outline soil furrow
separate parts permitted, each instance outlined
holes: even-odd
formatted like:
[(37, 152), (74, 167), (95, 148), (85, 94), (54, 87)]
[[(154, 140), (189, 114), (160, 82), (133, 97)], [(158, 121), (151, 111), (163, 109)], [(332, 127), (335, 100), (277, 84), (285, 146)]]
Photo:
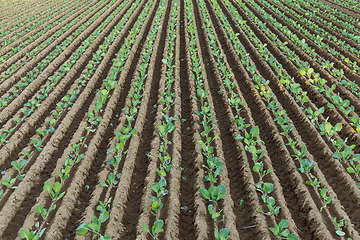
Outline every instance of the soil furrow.
[[(151, 86), (149, 98), (146, 108), (144, 128), (142, 133), (138, 131), (137, 132), (141, 137), (136, 155), (135, 156), (135, 165), (128, 196), (128, 201), (124, 210), (124, 214), (122, 222), (124, 230), (121, 234), (123, 239), (136, 239), (137, 235), (143, 234), (141, 239), (145, 238), (147, 233), (143, 233), (142, 230), (141, 216), (144, 211), (148, 211), (149, 205), (144, 205), (144, 200), (146, 201), (150, 199), (152, 192), (150, 184), (154, 182), (156, 171), (153, 171), (157, 164), (158, 153), (153, 155), (150, 151), (159, 149), (159, 139), (155, 140), (157, 133), (157, 126), (161, 123), (160, 119), (161, 117), (160, 113), (162, 109), (161, 105), (156, 96), (158, 96), (162, 90), (161, 83), (165, 80), (163, 75), (161, 78), (163, 68), (159, 69), (163, 65), (161, 60), (163, 59), (165, 55), (164, 48), (165, 44), (167, 23), (169, 18), (170, 8), (170, 4), (168, 1), (163, 13), (163, 17), (160, 25), (163, 27), (158, 31), (158, 35), (154, 46), (154, 50), (151, 56), (148, 72), (148, 78), (145, 83), (146, 85)], [(155, 112), (154, 108), (154, 104), (158, 105)], [(163, 200), (165, 206), (165, 200), (167, 196), (165, 196)], [(148, 166), (147, 169), (139, 166)], [(126, 161), (129, 156), (128, 154), (125, 160)], [(153, 19), (154, 15), (149, 17)], [(149, 31), (150, 27), (146, 30)], [(143, 224), (149, 224), (148, 222)], [(131, 145), (129, 147), (131, 150)]]
[(192, 136), (192, 127), (193, 125), (190, 106), (191, 102), (191, 98), (189, 90), (189, 83), (188, 73), (191, 69), (188, 68), (189, 64), (187, 56), (187, 51), (186, 34), (186, 20), (184, 2), (180, 0), (180, 28), (178, 32), (180, 43), (179, 65), (180, 75), (179, 83), (181, 92), (181, 114), (182, 118), (181, 129), (181, 155), (182, 179), (180, 185), (180, 203), (181, 209), (179, 217), (179, 239), (195, 239), (194, 219), (195, 221), (194, 212), (195, 212), (194, 205), (195, 199), (193, 187), (195, 184), (195, 172), (193, 159), (195, 156), (195, 142)]

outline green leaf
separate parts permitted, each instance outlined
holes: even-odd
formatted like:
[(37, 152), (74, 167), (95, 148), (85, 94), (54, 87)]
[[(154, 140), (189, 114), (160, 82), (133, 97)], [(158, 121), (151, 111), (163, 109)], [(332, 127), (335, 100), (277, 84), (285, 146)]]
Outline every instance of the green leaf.
[(243, 137), (239, 135), (235, 137), (235, 140), (241, 140), (245, 137)]
[(208, 190), (204, 188), (199, 189), (200, 192), (205, 199), (210, 199), (210, 194)]
[(279, 229), (277, 228), (270, 227), (269, 230), (273, 232), (275, 236), (278, 236), (279, 232)]
[(164, 224), (163, 220), (157, 220), (154, 224), (152, 228), (152, 232), (155, 237), (158, 233), (165, 231), (164, 230), (163, 228), (162, 228)]
[(103, 236), (100, 235), (100, 240), (111, 240), (111, 236), (107, 234), (106, 234)]
[(87, 233), (89, 229), (88, 226), (87, 228), (88, 223), (84, 223), (80, 225), (76, 230), (79, 234), (83, 235)]
[(274, 189), (274, 185), (271, 183), (265, 182), (264, 185), (264, 190), (267, 194), (272, 192)]
[(347, 170), (349, 173), (355, 173), (355, 171), (352, 167), (348, 167)]
[(334, 109), (335, 109), (335, 106), (334, 105), (329, 103), (327, 106), (329, 107), (327, 108)]
[(279, 224), (279, 226), (281, 229), (285, 229), (285, 228), (289, 227), (289, 221), (285, 219), (282, 219)]
[(228, 235), (229, 234), (229, 230), (227, 228), (223, 228), (218, 232), (224, 236)]
[(149, 226), (147, 225), (143, 225), (142, 228), (143, 232), (150, 232)]
[(59, 193), (59, 192), (61, 188), (61, 184), (59, 182), (55, 182), (53, 188), (55, 192), (55, 193)]
[(360, 154), (354, 154), (352, 160), (353, 161), (359, 161), (360, 159)]
[(291, 240), (298, 240), (298, 237), (294, 234), (289, 234), (286, 239)]
[(321, 191), (321, 195), (323, 198), (327, 198), (326, 197), (327, 188), (323, 188)]
[(250, 130), (250, 134), (251, 134), (253, 138), (258, 136), (259, 134), (259, 128), (260, 127), (256, 126), (254, 127)]
[(109, 212), (107, 211), (103, 212), (99, 217), (99, 219), (100, 223), (104, 223), (109, 217)]
[(220, 185), (217, 187), (218, 195), (218, 196), (216, 200), (218, 200), (224, 197), (225, 197), (226, 191), (226, 187), (224, 185)]
[(273, 197), (269, 197), (267, 200), (267, 204), (271, 206), (274, 206), (276, 202), (276, 201)]
[(88, 227), (89, 228), (96, 232), (99, 232), (100, 228), (100, 225), (96, 223), (90, 223), (87, 225)]
[(50, 192), (52, 188), (52, 186), (50, 182), (48, 181), (47, 180), (44, 184), (44, 188), (43, 186), (44, 191), (46, 191)]
[(28, 229), (24, 228), (22, 230), (21, 228), (20, 235), (21, 238), (25, 238), (29, 237), (30, 233), (29, 233)]

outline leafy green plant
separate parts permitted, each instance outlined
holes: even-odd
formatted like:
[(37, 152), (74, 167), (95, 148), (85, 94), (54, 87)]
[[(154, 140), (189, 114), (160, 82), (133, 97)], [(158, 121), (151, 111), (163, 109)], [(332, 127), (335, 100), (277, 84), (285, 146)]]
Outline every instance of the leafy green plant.
[(84, 223), (78, 226), (76, 230), (79, 234), (83, 235), (90, 231), (98, 235), (98, 240), (110, 240), (111, 236), (107, 234), (104, 235), (100, 234), (101, 223), (102, 224), (103, 223), (109, 218), (110, 204), (112, 198), (108, 198), (110, 199), (105, 203), (101, 201), (99, 201), (100, 204), (98, 205), (96, 209), (101, 212), (100, 216), (98, 218), (94, 215), (93, 215), (91, 223)]
[(310, 172), (310, 170), (311, 170), (314, 163), (314, 161), (310, 161), (307, 159), (302, 159), (300, 163), (300, 168), (298, 168), (301, 173)]
[(30, 151), (24, 151), (24, 153), (29, 159), (31, 156), (34, 152), (35, 151), (28, 152)]
[(46, 181), (44, 184), (43, 189), (48, 192), (49, 192), (52, 199), (55, 202), (62, 198), (65, 195), (66, 191), (60, 193), (61, 185), (59, 182), (55, 182), (53, 186), (51, 184), (49, 181)]
[(148, 225), (143, 225), (142, 228), (143, 232), (146, 232), (150, 234), (153, 239), (156, 239), (156, 237), (159, 233), (164, 231), (163, 227), (164, 223), (163, 220), (157, 220), (154, 224), (152, 228), (152, 229), (151, 233)]
[(203, 197), (211, 202), (215, 203), (217, 206), (217, 201), (225, 197), (226, 191), (226, 187), (223, 185), (219, 185), (217, 186), (211, 186), (208, 190), (205, 188), (200, 188), (199, 190)]
[(260, 192), (261, 194), (262, 192), (262, 196), (261, 197), (264, 203), (266, 203), (267, 197), (267, 195), (271, 193), (274, 189), (274, 185), (272, 183), (266, 182), (265, 183), (261, 181), (256, 184), (256, 190)]
[(334, 217), (333, 221), (335, 225), (337, 230), (336, 229), (336, 234), (340, 236), (344, 236), (345, 234), (346, 233), (342, 231), (343, 225), (344, 227), (344, 220), (345, 222), (346, 218), (344, 218), (338, 221), (340, 222), (337, 222), (337, 217)]
[(313, 181), (306, 181), (306, 184), (312, 186), (317, 187), (315, 188), (319, 188), (321, 187), (320, 184), (322, 181), (320, 181), (315, 177), (317, 176), (315, 176), (310, 173), (310, 177), (314, 179)]
[(326, 194), (327, 192), (327, 188), (323, 188), (321, 191), (321, 197), (323, 198), (324, 206), (323, 205), (320, 209), (320, 213), (328, 204), (330, 204), (332, 200), (332, 198), (327, 196)]
[(216, 240), (225, 240), (229, 238), (230, 237), (229, 234), (229, 230), (227, 228), (223, 228), (219, 230), (221, 231), (217, 232), (215, 229), (214, 231), (214, 235)]
[(46, 229), (47, 228), (43, 228), (38, 234), (37, 236), (36, 231), (30, 231), (29, 233), (29, 230), (25, 228), (24, 228), (20, 230), (20, 237), (25, 239), (28, 240), (38, 240), (43, 234)]
[(19, 176), (18, 175), (18, 180), (22, 180), (25, 175), (26, 174), (21, 174), (21, 171), (23, 167), (24, 167), (27, 162), (27, 160), (24, 160), (19, 163), (15, 161), (12, 161), (11, 164), (18, 172)]
[(2, 184), (8, 188), (15, 189), (19, 187), (15, 186), (11, 187), (11, 186), (14, 182), (15, 184), (16, 178), (11, 178), (11, 176), (9, 176), (9, 177), (3, 180), (2, 183)]
[(208, 205), (208, 210), (210, 214), (214, 220), (219, 217), (220, 217), (222, 210), (222, 209), (218, 212), (217, 213), (214, 209), (214, 206), (211, 204)]
[(47, 209), (46, 210), (43, 206), (39, 205), (36, 207), (36, 211), (44, 218), (42, 219), (46, 219), (46, 218), (50, 212), (54, 210), (56, 208), (56, 204), (52, 204), (54, 205), (49, 210), (48, 212)]
[(276, 200), (272, 197), (268, 197), (266, 201), (269, 212), (264, 212), (263, 210), (259, 209), (257, 211), (268, 216), (270, 216), (274, 214), (277, 215), (279, 214), (281, 207), (274, 205), (276, 204)]
[[(113, 183), (115, 187), (117, 185), (119, 181), (118, 182), (115, 178), (115, 174), (111, 172), (108, 176), (108, 179), (104, 182), (101, 183), (102, 186), (107, 187), (111, 186)], [(120, 179), (121, 173), (117, 173), (119, 174), (116, 174), (116, 178), (119, 179)]]
[(263, 162), (256, 162), (254, 166), (253, 167), (253, 171), (256, 172), (260, 173), (261, 180), (265, 175), (266, 175), (272, 172), (272, 170), (270, 169), (266, 170), (265, 171)]
[(42, 139), (40, 138), (36, 140), (34, 139), (35, 140), (31, 140), (31, 142), (36, 149), (40, 152), (41, 152), (43, 148), (39, 146), (43, 145), (42, 144)]
[(292, 234), (289, 233), (291, 232), (287, 229), (289, 226), (289, 221), (285, 219), (282, 219), (279, 224), (276, 224), (276, 227), (270, 227), (269, 230), (273, 232), (273, 233), (277, 238), (278, 239), (284, 239), (293, 240), (297, 240), (298, 238), (296, 235)]
[(355, 163), (351, 161), (351, 166), (347, 168), (347, 171), (350, 173), (355, 173), (356, 177), (358, 177), (360, 172), (360, 164), (355, 165)]

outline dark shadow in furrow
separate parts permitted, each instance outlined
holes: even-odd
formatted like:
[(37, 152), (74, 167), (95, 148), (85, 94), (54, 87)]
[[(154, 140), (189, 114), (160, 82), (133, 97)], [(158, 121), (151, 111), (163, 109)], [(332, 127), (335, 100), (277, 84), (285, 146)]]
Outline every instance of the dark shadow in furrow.
[[(216, 81), (208, 81), (208, 82), (213, 99), (214, 107), (218, 122), (218, 126), (221, 134), (221, 139), (223, 143), (223, 147), (226, 167), (229, 169), (228, 174), (230, 181), (231, 197), (235, 203), (234, 212), (237, 217), (237, 228), (240, 229), (254, 224), (254, 219), (252, 219), (251, 214), (244, 212), (245, 208), (249, 208), (245, 205), (238, 205), (241, 199), (246, 199), (246, 192), (242, 183), (241, 184), (243, 176), (240, 170), (243, 167), (242, 160), (238, 158), (237, 151), (234, 151), (237, 147), (234, 142), (232, 135), (229, 130), (231, 128), (230, 123), (235, 120), (227, 118), (229, 117), (224, 111), (228, 106), (227, 102), (225, 103), (219, 93), (220, 89), (218, 86)], [(227, 44), (227, 40), (219, 29), (223, 25), (211, 14), (213, 13), (209, 10), (209, 15), (211, 18), (216, 35), (218, 39), (225, 54), (228, 58), (232, 56)], [(233, 59), (227, 63), (232, 67), (228, 70), (234, 74), (238, 80), (244, 78), (236, 63), (238, 60)], [(246, 231), (239, 231), (241, 237), (251, 238), (255, 237), (256, 232), (252, 233), (255, 228), (249, 228)], [(206, 0), (207, 9), (212, 8)], [(216, 66), (212, 65), (211, 68), (215, 71)], [(251, 159), (250, 154), (246, 154), (250, 157), (247, 159)], [(206, 36), (200, 36), (200, 39), (204, 37)]]
[[(161, 46), (156, 54), (155, 61), (155, 67), (153, 79), (148, 79), (145, 81), (152, 81), (150, 93), (149, 104), (147, 107), (146, 117), (146, 121), (144, 125), (144, 131), (141, 138), (138, 152), (136, 158), (135, 167), (131, 182), (127, 204), (123, 220), (125, 232), (124, 233), (123, 239), (127, 239), (131, 240), (136, 238), (136, 227), (140, 214), (141, 197), (143, 192), (145, 178), (147, 174), (147, 167), (149, 160), (146, 155), (151, 149), (151, 142), (153, 138), (155, 129), (154, 127), (154, 123), (156, 115), (156, 111), (153, 111), (153, 105), (157, 103), (159, 92), (159, 81), (161, 77), (161, 68), (166, 36), (166, 26), (162, 26), (161, 38), (159, 44)], [(151, 30), (149, 25), (143, 35), (142, 41), (145, 42), (147, 34)], [(167, 23), (169, 16), (170, 8), (168, 8), (166, 12), (165, 22)], [(136, 54), (134, 59), (140, 59), (141, 50)], [(154, 11), (150, 17), (152, 19), (154, 18), (156, 11)], [(158, 6), (159, 2), (155, 4)]]
[[(252, 103), (254, 100), (251, 94), (252, 90), (242, 81), (238, 81), (240, 89), (244, 89), (243, 95), (250, 108), (254, 109), (253, 114), (253, 118), (258, 125), (260, 130), (260, 138), (264, 141), (270, 157), (271, 158), (273, 167), (283, 189), (283, 193), (286, 201), (293, 218), (301, 232), (309, 234), (310, 230), (306, 223), (306, 218), (304, 214), (300, 214), (302, 202), (297, 197), (294, 191), (294, 186), (291, 185), (292, 182), (284, 163), (286, 160), (283, 158), (284, 154), (278, 145), (279, 143), (271, 136), (274, 134), (278, 134), (273, 130), (268, 131), (272, 128), (264, 117), (262, 111), (254, 111), (258, 107), (256, 103)], [(271, 75), (263, 66), (263, 62), (253, 53), (253, 49), (249, 46), (245, 40), (239, 38), (239, 39), (254, 62), (259, 72), (260, 72), (264, 79), (271, 79)], [(240, 15), (249, 23), (251, 21), (242, 11), (237, 5), (234, 5), (237, 9)], [(237, 32), (234, 22), (232, 20), (231, 25), (234, 31)], [(233, 18), (224, 11), (225, 15), (229, 20)], [(236, 61), (229, 60), (230, 66)], [(227, 8), (220, 2), (222, 9)]]
[[(6, 236), (6, 239), (14, 239), (17, 237), (17, 233), (19, 229), (23, 224), (27, 215), (30, 211), (32, 207), (36, 204), (36, 199), (40, 194), (43, 190), (43, 183), (50, 178), (52, 171), (56, 167), (57, 161), (62, 155), (65, 149), (69, 144), (72, 137), (79, 125), (82, 120), (82, 117), (77, 117), (74, 121), (70, 128), (68, 129), (65, 137), (61, 140), (59, 145), (60, 147), (49, 162), (42, 174), (40, 179), (34, 186), (30, 193), (24, 201), (18, 211), (9, 224), (7, 228), (4, 232), (4, 236)], [(83, 116), (86, 114), (89, 107), (92, 101), (95, 96), (95, 92), (90, 95), (90, 96), (78, 113), (78, 116)], [(100, 87), (103, 82), (98, 82), (96, 88)], [(61, 206), (61, 200), (56, 204)], [(49, 200), (46, 205), (50, 204)]]
[(185, 32), (184, 26), (185, 14), (184, 10), (185, 6), (183, 1), (180, 1), (180, 68), (181, 105), (181, 112), (182, 118), (186, 120), (181, 122), (181, 128), (182, 132), (181, 135), (182, 139), (181, 156), (182, 177), (180, 189), (180, 204), (182, 208), (179, 217), (179, 239), (190, 240), (195, 239), (194, 216), (195, 209), (194, 208), (194, 196), (193, 187), (195, 184), (196, 176), (193, 170), (194, 168), (194, 151), (195, 147), (193, 138), (192, 137), (192, 129), (190, 99), (191, 99), (188, 82), (187, 73), (187, 60), (186, 55)]

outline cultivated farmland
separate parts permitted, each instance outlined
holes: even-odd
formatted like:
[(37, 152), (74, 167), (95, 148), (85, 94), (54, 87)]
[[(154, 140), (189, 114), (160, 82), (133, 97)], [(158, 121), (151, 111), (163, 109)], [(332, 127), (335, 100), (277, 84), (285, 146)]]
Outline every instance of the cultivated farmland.
[(360, 5), (354, 0), (183, 0), (52, 0), (0, 1), (0, 239), (220, 239), (360, 239)]

